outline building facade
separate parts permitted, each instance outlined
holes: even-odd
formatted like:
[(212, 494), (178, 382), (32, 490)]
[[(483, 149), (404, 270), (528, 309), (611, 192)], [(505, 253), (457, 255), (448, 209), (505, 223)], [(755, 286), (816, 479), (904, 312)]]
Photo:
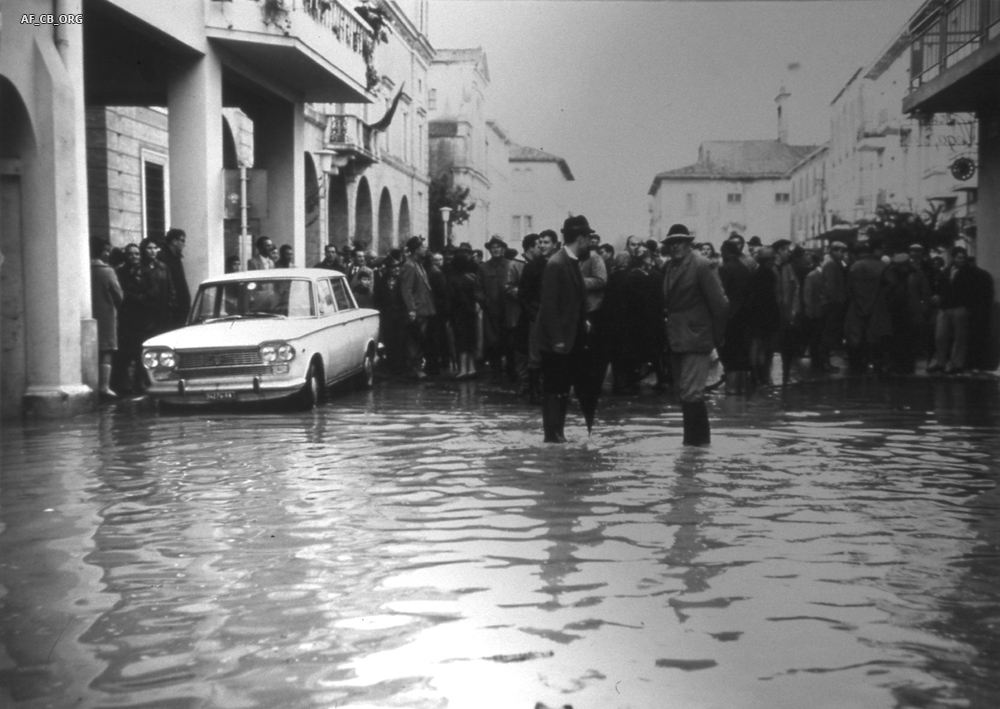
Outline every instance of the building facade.
[[(58, 12), (76, 20), (53, 25), (32, 21), (53, 12), (52, 1), (10, 0), (4, 3), (0, 35), (0, 185), (0, 341), (0, 389), (3, 415), (60, 416), (96, 405), (96, 328), (90, 308), (88, 241), (91, 221), (115, 239), (129, 239), (159, 220), (188, 232), (185, 260), (189, 284), (223, 272), (226, 252), (226, 183), (223, 108), (238, 109), (252, 121), (257, 140), (252, 141), (253, 169), (266, 171), (266, 210), (258, 215), (260, 231), (293, 244), (298, 255), (306, 250), (307, 140), (326, 129), (307, 119), (307, 103), (369, 103), (375, 98), (368, 92), (376, 41), (371, 28), (354, 10), (338, 0), (321, 3), (303, 0), (277, 2), (190, 0), (156, 3), (127, 0), (59, 0)], [(94, 164), (94, 180), (107, 176), (107, 205), (90, 210), (88, 180), (88, 109), (129, 106), (132, 110), (90, 115), (91, 140), (119, 141), (106, 155), (123, 166)], [(160, 181), (164, 184), (162, 204), (144, 204), (143, 189)], [(130, 145), (125, 122), (144, 139)], [(139, 111), (152, 106), (166, 110), (167, 122), (154, 111)], [(165, 128), (166, 155), (156, 149)], [(138, 148), (139, 158), (123, 158)]]
[(452, 226), (451, 235), (455, 243), (467, 242), (480, 249), (490, 237), (492, 228), (496, 228), (498, 216), (491, 207), (491, 164), (496, 168), (496, 156), (506, 154), (505, 137), (487, 119), (487, 99), (490, 79), (487, 58), (483, 48), (437, 49), (430, 71), (429, 118), (430, 172), (432, 179), (448, 173), (456, 186), (470, 191), (466, 203), (474, 206), (466, 223)]
[(650, 236), (658, 241), (665, 237), (672, 223), (684, 222), (699, 241), (707, 241), (717, 246), (732, 232), (748, 237), (756, 235), (766, 242), (788, 237), (791, 220), (791, 190), (790, 171), (806, 157), (816, 150), (817, 146), (794, 146), (787, 143), (789, 117), (785, 105), (789, 94), (782, 88), (775, 100), (777, 105), (777, 140), (710, 141), (700, 144), (697, 163), (658, 174), (650, 187)]
[(520, 145), (511, 145), (509, 154), (512, 182), (511, 220), (509, 233), (512, 244), (519, 244), (522, 237), (529, 233), (537, 233), (546, 229), (553, 229), (558, 233), (564, 220), (571, 215), (573, 200), (572, 190), (574, 177), (566, 160), (538, 149)]
[(794, 167), (789, 173), (791, 210), (791, 233), (789, 237), (794, 243), (810, 246), (819, 245), (820, 241), (829, 228), (827, 202), (826, 170), (829, 147), (825, 145), (813, 151)]
[(400, 246), (412, 235), (425, 235), (428, 222), (429, 194), (428, 104), (429, 72), (434, 52), (427, 37), (428, 0), (382, 0), (376, 5), (384, 10), (388, 21), (387, 42), (378, 46), (374, 62), (378, 73), (377, 100), (370, 104), (330, 104), (314, 107), (325, 119), (325, 136), (316, 146), (315, 156), (321, 168), (319, 225), (315, 239), (314, 256), (319, 256), (324, 244), (331, 243), (340, 247), (357, 241), (380, 255)]
[(950, 114), (936, 118), (930, 115), (907, 115), (902, 110), (902, 103), (909, 86), (910, 62), (907, 50), (909, 35), (905, 27), (870, 65), (859, 69), (831, 103), (831, 137), (827, 160), (829, 221), (833, 225), (847, 225), (874, 219), (880, 206), (916, 214), (940, 224), (954, 218), (963, 234), (974, 233), (977, 187), (975, 176), (957, 173), (951, 169), (955, 162), (971, 155), (975, 149), (975, 116), (967, 113)]
[[(917, 11), (906, 28), (909, 40), (911, 66), (909, 91), (902, 102), (902, 110), (913, 115), (941, 117), (950, 114), (972, 113), (976, 117), (978, 143), (973, 158), (953, 166), (960, 175), (973, 169), (979, 181), (974, 244), (978, 265), (992, 275), (995, 283), (1000, 275), (1000, 94), (996, 91), (997, 73), (1000, 68), (1000, 4), (994, 0), (929, 0)], [(992, 331), (993, 337), (992, 362), (994, 368), (1000, 364), (1000, 305), (995, 301), (993, 306)]]

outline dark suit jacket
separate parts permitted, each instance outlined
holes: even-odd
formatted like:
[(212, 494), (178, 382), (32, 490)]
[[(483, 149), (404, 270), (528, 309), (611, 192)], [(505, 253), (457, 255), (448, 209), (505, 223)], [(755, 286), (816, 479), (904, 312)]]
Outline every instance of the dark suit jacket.
[(582, 326), (585, 313), (585, 285), (578, 261), (572, 259), (563, 248), (551, 257), (546, 264), (543, 273), (539, 313), (535, 325), (535, 332), (540, 350), (548, 352), (556, 352), (555, 344), (564, 343), (563, 353), (569, 354), (573, 349)]
[(157, 255), (158, 259), (165, 264), (169, 272), (175, 291), (175, 299), (172, 310), (171, 319), (175, 325), (183, 325), (186, 321), (191, 305), (191, 296), (181, 258), (174, 254), (168, 247), (164, 247)]

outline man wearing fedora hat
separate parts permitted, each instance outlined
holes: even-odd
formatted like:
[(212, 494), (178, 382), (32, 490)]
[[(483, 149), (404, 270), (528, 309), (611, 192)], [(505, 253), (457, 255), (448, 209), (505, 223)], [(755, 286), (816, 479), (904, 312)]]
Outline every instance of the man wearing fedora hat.
[(547, 261), (543, 274), (539, 312), (534, 327), (541, 358), (542, 380), (544, 396), (543, 407), (544, 441), (550, 443), (565, 442), (564, 427), (577, 350), (586, 331), (585, 283), (579, 266), (579, 254), (589, 244), (589, 236), (593, 231), (584, 215), (566, 218), (562, 230), (564, 246)]
[(718, 273), (710, 261), (692, 249), (693, 237), (684, 224), (673, 224), (663, 242), (667, 248), (670, 259), (666, 265), (664, 279), (664, 304), (667, 315), (667, 336), (675, 387), (681, 401), (685, 445), (704, 445), (710, 443), (710, 427), (704, 393), (712, 350), (723, 345), (728, 309), (728, 303)]
[(510, 261), (504, 256), (508, 246), (499, 236), (495, 235), (484, 245), (492, 256), (478, 267), (483, 286), (485, 298), (483, 310), (484, 317), (483, 321), (484, 353), (495, 377), (499, 377), (503, 371), (505, 361), (509, 376), (515, 371), (514, 367), (512, 342), (506, 320), (506, 293)]

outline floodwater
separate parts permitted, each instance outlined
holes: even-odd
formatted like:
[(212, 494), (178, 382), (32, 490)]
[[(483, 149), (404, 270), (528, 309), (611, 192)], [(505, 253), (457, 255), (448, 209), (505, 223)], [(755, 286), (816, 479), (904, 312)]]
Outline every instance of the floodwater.
[(380, 382), (372, 392), (345, 392), (313, 412), (167, 413), (145, 403), (122, 403), (68, 422), (9, 425), (3, 431), (0, 489), (0, 707), (282, 708), (374, 707), (504, 709), (523, 707), (735, 709), (1000, 707), (1000, 393), (996, 382), (911, 379), (889, 383), (844, 379), (712, 400), (713, 446), (703, 450), (682, 448), (679, 409), (668, 396), (605, 400), (591, 438), (572, 409), (566, 445), (542, 445), (539, 411), (487, 384)]

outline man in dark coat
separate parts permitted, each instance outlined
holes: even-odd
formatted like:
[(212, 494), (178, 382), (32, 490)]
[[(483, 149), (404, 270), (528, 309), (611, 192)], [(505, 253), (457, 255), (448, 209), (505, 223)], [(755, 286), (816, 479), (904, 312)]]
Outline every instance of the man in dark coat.
[(876, 242), (860, 241), (855, 244), (857, 259), (849, 269), (847, 283), (848, 306), (844, 324), (849, 374), (864, 374), (870, 365), (877, 374), (886, 374), (888, 366), (888, 339), (893, 335), (886, 299), (886, 285), (885, 272), (887, 265), (881, 261), (881, 245)]
[(545, 398), (543, 406), (544, 441), (548, 443), (565, 443), (564, 427), (570, 388), (586, 325), (585, 285), (579, 266), (579, 253), (587, 246), (589, 237), (593, 232), (585, 216), (577, 215), (566, 219), (563, 227), (564, 247), (547, 261), (543, 275), (539, 313), (534, 326), (541, 358), (543, 387)]
[(191, 304), (191, 295), (187, 282), (183, 262), (183, 252), (186, 242), (186, 233), (182, 230), (175, 227), (167, 231), (165, 238), (165, 246), (158, 254), (157, 258), (166, 265), (174, 290), (174, 300), (170, 314), (170, 324), (171, 328), (183, 327), (186, 323)]
[(494, 375), (498, 378), (503, 371), (505, 362), (509, 374), (514, 371), (512, 342), (506, 321), (506, 288), (510, 262), (505, 256), (508, 247), (498, 236), (494, 236), (485, 244), (491, 255), (490, 259), (480, 265), (480, 277), (482, 281), (486, 299), (483, 314), (484, 341), (485, 357), (489, 362)]
[(666, 265), (664, 281), (664, 303), (667, 315), (667, 335), (675, 384), (682, 406), (685, 445), (705, 445), (710, 443), (710, 428), (704, 392), (711, 361), (712, 350), (723, 345), (727, 321), (728, 303), (717, 271), (709, 260), (692, 251), (693, 237), (684, 224), (673, 224), (663, 242), (669, 250), (670, 260)]
[(951, 249), (951, 263), (946, 270), (940, 286), (939, 307), (935, 334), (936, 346), (934, 361), (928, 368), (927, 372), (961, 373), (966, 366), (969, 332), (969, 311), (974, 302), (976, 290), (976, 277), (968, 262), (968, 253), (964, 247), (958, 246)]
[(546, 263), (555, 250), (558, 235), (552, 230), (544, 230), (538, 236), (536, 249), (539, 254), (525, 264), (518, 281), (517, 295), (521, 308), (522, 327), (527, 333), (527, 369), (530, 402), (541, 403), (543, 396), (541, 389), (541, 362), (534, 325), (540, 308), (542, 279)]
[(427, 254), (427, 248), (422, 238), (415, 235), (406, 242), (407, 258), (400, 271), (400, 291), (406, 307), (408, 321), (407, 332), (407, 348), (409, 363), (413, 377), (424, 380), (427, 376), (423, 368), (423, 358), (426, 347), (427, 328), (430, 318), (436, 314), (432, 289), (424, 264)]

